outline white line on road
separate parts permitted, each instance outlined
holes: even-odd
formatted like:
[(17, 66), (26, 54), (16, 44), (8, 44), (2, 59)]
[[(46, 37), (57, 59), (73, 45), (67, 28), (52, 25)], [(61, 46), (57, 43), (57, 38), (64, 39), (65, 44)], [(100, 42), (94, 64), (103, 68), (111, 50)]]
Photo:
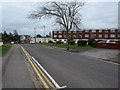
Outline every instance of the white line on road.
[(57, 83), (50, 75), (40, 64), (41, 63), (37, 63), (39, 62), (33, 57), (32, 58), (35, 62), (43, 71), (48, 77), (50, 79), (57, 89), (67, 88), (65, 87), (67, 86), (64, 86), (60, 87)]

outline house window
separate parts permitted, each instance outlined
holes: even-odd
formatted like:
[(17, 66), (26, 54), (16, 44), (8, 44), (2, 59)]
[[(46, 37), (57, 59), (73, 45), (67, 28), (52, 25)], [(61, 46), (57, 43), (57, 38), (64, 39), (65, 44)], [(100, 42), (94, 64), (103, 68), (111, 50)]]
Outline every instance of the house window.
[(107, 38), (108, 38), (108, 34), (105, 34), (104, 37)]
[(59, 31), (60, 35), (62, 32), (63, 31)]
[(59, 35), (59, 38), (62, 38), (62, 35)]
[(54, 38), (57, 38), (57, 35), (54, 35)]
[(120, 34), (119, 33), (117, 37), (120, 38)]
[(64, 35), (64, 38), (66, 38), (66, 35)]
[(73, 31), (73, 33), (76, 33), (76, 31)]
[(73, 35), (74, 38), (76, 38), (76, 35)]
[(58, 31), (54, 31), (54, 34), (58, 33), (56, 32)]
[(89, 37), (89, 34), (85, 34), (85, 37)]
[(111, 38), (115, 38), (115, 34), (111, 34), (110, 36)]
[(99, 38), (102, 38), (102, 34), (99, 34)]
[(96, 36), (96, 34), (92, 34), (92, 37), (95, 38)]
[(110, 32), (115, 32), (115, 30), (110, 30)]
[(102, 32), (102, 30), (99, 30), (99, 32)]
[(108, 32), (108, 30), (104, 30), (104, 32)]

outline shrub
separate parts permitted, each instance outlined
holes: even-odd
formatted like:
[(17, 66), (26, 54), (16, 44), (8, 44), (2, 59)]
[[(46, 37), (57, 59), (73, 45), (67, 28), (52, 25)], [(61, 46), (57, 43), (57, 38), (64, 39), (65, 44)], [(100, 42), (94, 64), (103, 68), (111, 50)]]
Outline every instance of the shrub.
[(71, 45), (75, 45), (75, 41), (72, 39), (70, 39), (69, 44)]
[(56, 44), (61, 44), (63, 42), (59, 41), (56, 41)]
[(93, 39), (89, 39), (88, 41), (88, 45), (95, 47), (96, 47), (97, 41)]
[(86, 46), (87, 45), (87, 41), (83, 40), (80, 40), (77, 42), (78, 46)]
[(49, 40), (48, 43), (53, 43), (53, 41)]

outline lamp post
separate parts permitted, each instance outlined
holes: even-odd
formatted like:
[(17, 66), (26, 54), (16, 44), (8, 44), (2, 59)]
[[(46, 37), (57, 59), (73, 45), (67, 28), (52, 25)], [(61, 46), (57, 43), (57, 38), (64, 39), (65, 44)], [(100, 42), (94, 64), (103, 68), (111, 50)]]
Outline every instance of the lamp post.
[(45, 41), (45, 26), (43, 26), (44, 30), (44, 43)]
[(33, 43), (36, 43), (36, 28), (34, 28), (34, 34), (35, 42)]

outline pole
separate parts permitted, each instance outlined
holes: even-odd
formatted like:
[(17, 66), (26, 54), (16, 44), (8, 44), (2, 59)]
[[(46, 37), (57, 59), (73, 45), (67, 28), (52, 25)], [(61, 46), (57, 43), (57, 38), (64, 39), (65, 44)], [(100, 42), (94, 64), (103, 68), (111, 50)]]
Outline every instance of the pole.
[(36, 28), (34, 28), (34, 34), (35, 42), (33, 43), (36, 43)]
[(44, 30), (44, 43), (45, 41), (45, 26), (43, 26)]

